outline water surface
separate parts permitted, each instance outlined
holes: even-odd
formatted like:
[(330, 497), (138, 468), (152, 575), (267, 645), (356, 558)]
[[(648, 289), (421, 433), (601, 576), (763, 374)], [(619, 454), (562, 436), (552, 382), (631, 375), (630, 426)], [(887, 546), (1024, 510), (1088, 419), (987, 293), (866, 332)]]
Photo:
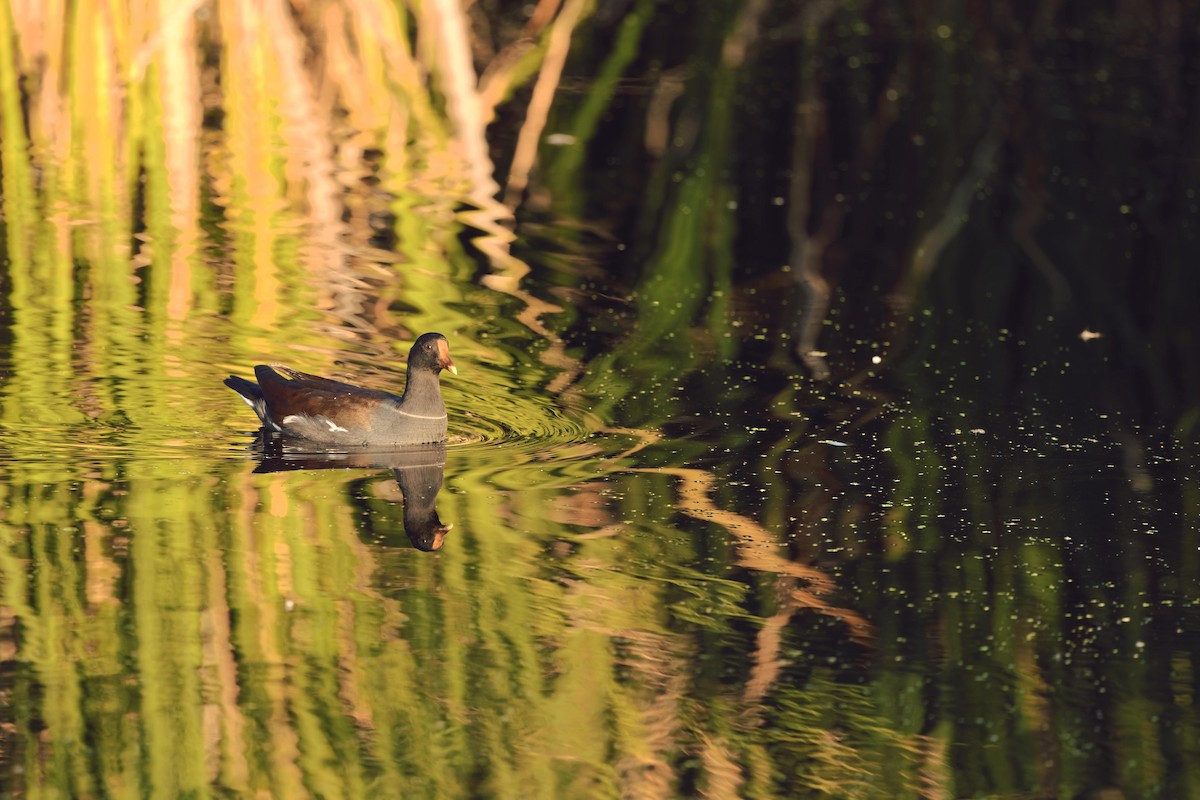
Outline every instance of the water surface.
[[(1200, 796), (1200, 540), (1196, 205), (1192, 9), (1142, 15), (1069, 3), (1022, 20), (880, 2), (860, 6), (716, 3), (702, 12), (650, 3), (564, 3), (553, 19), (480, 5), (462, 18), (440, 5), (221, 2), (169, 17), (80, 3), (68, 20), (42, 9), (2, 8), (0, 28), (4, 258), (0, 308), (0, 788), (24, 797), (487, 797), (1176, 798)], [(221, 381), (264, 362), (399, 391), (409, 343), (429, 329), (446, 334), (460, 375), (442, 375), (451, 433), (445, 448), (313, 458), (256, 444), (255, 417)], [(459, 63), (424, 38), (462, 34)]]

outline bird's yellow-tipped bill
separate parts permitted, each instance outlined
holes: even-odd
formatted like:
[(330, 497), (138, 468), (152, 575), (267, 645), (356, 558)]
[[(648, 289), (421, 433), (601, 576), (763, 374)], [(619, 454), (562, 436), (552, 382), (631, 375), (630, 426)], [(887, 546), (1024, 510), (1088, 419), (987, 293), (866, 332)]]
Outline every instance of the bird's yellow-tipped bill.
[(458, 373), (457, 369), (450, 357), (448, 344), (444, 339), (440, 339), (438, 343), (439, 365), (456, 376)]

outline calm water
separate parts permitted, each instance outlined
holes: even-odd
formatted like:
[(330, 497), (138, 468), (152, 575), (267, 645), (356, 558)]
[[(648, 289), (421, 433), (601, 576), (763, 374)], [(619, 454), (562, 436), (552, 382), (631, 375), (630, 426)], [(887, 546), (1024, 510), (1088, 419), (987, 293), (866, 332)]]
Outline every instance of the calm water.
[[(692, 12), (645, 2), (562, 5), (559, 40), (526, 69), (507, 48), (546, 22), (481, 4), (461, 27), (477, 70), (514, 91), (456, 83), (464, 65), (411, 45), (411, 27), (455, 35), (426, 8), (400, 20), (391, 4), (289, 6), (220, 0), (173, 18), (82, 2), (72, 15), (4, 6), (0, 29), (4, 262), (0, 293), (0, 792), (12, 797), (1200, 798), (1200, 410), (1195, 110), (1194, 9), (1110, 13), (1067, 2), (1054, 14), (1007, 21), (956, 9), (937, 19), (889, 2), (851, 9), (729, 2)], [(315, 457), (255, 441), (255, 417), (221, 381), (266, 361), (398, 392), (410, 341), (428, 329), (446, 334), (460, 375), (442, 374), (451, 435), (446, 447)]]

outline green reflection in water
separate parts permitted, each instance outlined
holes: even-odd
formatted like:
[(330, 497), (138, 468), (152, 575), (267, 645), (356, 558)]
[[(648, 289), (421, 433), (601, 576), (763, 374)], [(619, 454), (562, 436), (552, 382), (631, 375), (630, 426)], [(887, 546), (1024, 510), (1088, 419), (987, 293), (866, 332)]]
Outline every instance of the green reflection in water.
[[(279, 5), (224, 1), (170, 23), (81, 3), (62, 37), (29, 37), (38, 11), (6, 4), (0, 14), (0, 164), (4, 170), (0, 782), (12, 794), (47, 796), (812, 797), (1074, 796), (1118, 787), (1127, 797), (1186, 797), (1197, 793), (1198, 720), (1195, 713), (1198, 498), (1187, 460), (1151, 435), (1106, 426), (1109, 409), (1090, 400), (1097, 359), (1026, 319), (1019, 340), (1004, 332), (1027, 266), (987, 245), (985, 214), (965, 214), (995, 188), (961, 164), (995, 149), (999, 133), (969, 143), (989, 110), (948, 79), (897, 108), (926, 52), (954, 75), (973, 49), (955, 45), (963, 17), (925, 26), (939, 33), (900, 42), (906, 58), (870, 113), (861, 63), (871, 26), (830, 23), (847, 40), (825, 52), (823, 68), (853, 88), (836, 108), (812, 86), (811, 54), (755, 32), (788, 32), (768, 4), (719, 3), (684, 26), (674, 12), (639, 2), (601, 53), (605, 29), (582, 29), (574, 53), (595, 33), (600, 80), (565, 109), (559, 98), (549, 119), (564, 121), (581, 146), (543, 155), (551, 211), (586, 218), (599, 192), (585, 147), (626, 153), (659, 148), (645, 182), (639, 180), (627, 259), (593, 264), (576, 227), (548, 228), (531, 269), (502, 252), (503, 212), (481, 201), (455, 105), (452, 68), (431, 51), (413, 54), (407, 26), (423, 26), (421, 44), (443, 5), (310, 4), (314, 18)], [(387, 470), (311, 470), (254, 475), (246, 433), (253, 423), (220, 379), (262, 360), (393, 387), (412, 335), (433, 328), (450, 335), (460, 377), (443, 383), (453, 421), (441, 519), (455, 523), (438, 554), (403, 547), (405, 497)], [(972, 261), (930, 274), (933, 257), (901, 259), (910, 294), (927, 282), (929, 321), (871, 337), (914, 337), (908, 360), (853, 374), (844, 385), (814, 388), (783, 352), (788, 274), (739, 264), (738, 243), (765, 217), (781, 182), (831, 183), (838, 207), (884, 194), (893, 205), (851, 220), (885, 229), (834, 234), (846, 215), (813, 207), (811, 239), (912, 254), (949, 229), (982, 251), (994, 276), (984, 289), (960, 277)], [(757, 156), (735, 141), (746, 94), (745, 47), (771, 41), (805, 89), (772, 118), (851, 184), (776, 162), (756, 179), (741, 162)], [(883, 225), (912, 204), (904, 178), (871, 185), (872, 149), (888, 146), (886, 113), (906, 113), (903, 137), (923, 141), (933, 108), (959, 109), (964, 122), (927, 132), (952, 156), (914, 180), (921, 214)], [(653, 43), (686, 41), (688, 66), (650, 88), (617, 78), (637, 69), (658, 76), (663, 56)], [(646, 93), (645, 117), (660, 126), (614, 138), (618, 95)], [(830, 337), (849, 362), (869, 348), (842, 327), (865, 323), (848, 309), (830, 315)], [(1167, 370), (1151, 354), (1146, 367), (1160, 396)], [(833, 118), (827, 155), (811, 120)], [(1057, 397), (1073, 414), (1055, 414), (1036, 398)], [(1173, 427), (1180, 442), (1195, 427), (1182, 412)], [(553, 48), (547, 33), (530, 52), (540, 59)], [(848, 161), (839, 146), (852, 140), (863, 152)], [(925, 159), (894, 158), (900, 173)]]

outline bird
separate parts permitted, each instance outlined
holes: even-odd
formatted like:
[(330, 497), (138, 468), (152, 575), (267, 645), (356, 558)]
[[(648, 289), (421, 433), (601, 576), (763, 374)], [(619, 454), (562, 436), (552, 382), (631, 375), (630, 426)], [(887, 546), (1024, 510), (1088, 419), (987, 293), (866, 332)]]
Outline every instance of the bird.
[(257, 383), (232, 374), (223, 383), (240, 395), (261, 420), (264, 430), (324, 447), (365, 447), (386, 448), (443, 442), (447, 435), (447, 414), (440, 390), (439, 374), (444, 368), (457, 376), (457, 369), (450, 357), (448, 342), (442, 334), (431, 332), (419, 336), (409, 352), (406, 381), (403, 396), (312, 375), (280, 365), (257, 365), (254, 370)]

